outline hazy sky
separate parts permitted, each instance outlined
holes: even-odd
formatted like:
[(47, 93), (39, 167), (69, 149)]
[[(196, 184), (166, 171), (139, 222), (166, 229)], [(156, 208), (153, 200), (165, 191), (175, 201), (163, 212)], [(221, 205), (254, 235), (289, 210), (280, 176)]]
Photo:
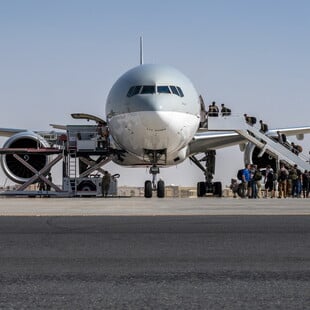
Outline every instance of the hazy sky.
[[(310, 77), (310, 2), (305, 0), (209, 1), (141, 1), (43, 0), (0, 0), (0, 96), (1, 108), (0, 127), (48, 130), (50, 123), (67, 124), (76, 124), (69, 115), (74, 112), (84, 112), (105, 117), (104, 108), (106, 97), (115, 80), (126, 71), (139, 63), (139, 35), (144, 37), (144, 63), (160, 63), (173, 65), (190, 78), (207, 104), (214, 100), (220, 103), (225, 102), (234, 112), (253, 114), (267, 122), (270, 128), (290, 126), (309, 125)], [(197, 167), (187, 162), (179, 166), (161, 170), (161, 177), (169, 184), (193, 185), (204, 178)], [(243, 156), (238, 147), (218, 151), (216, 179), (224, 180), (225, 184), (243, 163)], [(109, 166), (111, 172), (121, 172), (120, 185), (142, 185), (148, 176), (147, 169), (122, 169), (114, 164)], [(309, 148), (309, 137), (301, 143), (308, 154)]]

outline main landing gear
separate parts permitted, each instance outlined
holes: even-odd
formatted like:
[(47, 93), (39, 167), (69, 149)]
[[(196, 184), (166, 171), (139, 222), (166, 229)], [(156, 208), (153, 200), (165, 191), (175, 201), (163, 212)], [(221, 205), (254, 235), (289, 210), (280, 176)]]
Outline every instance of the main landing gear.
[(144, 190), (144, 197), (147, 198), (151, 198), (152, 196), (153, 191), (156, 191), (157, 193), (157, 197), (160, 198), (164, 198), (165, 196), (165, 185), (164, 181), (160, 179), (160, 180), (157, 181), (157, 175), (159, 172), (159, 167), (158, 167), (155, 165), (153, 165), (150, 169), (149, 171), (152, 176), (152, 181), (149, 180), (145, 181)]
[[(211, 194), (214, 196), (222, 197), (222, 183), (220, 182), (212, 182), (213, 178), (213, 174), (215, 173), (215, 158), (216, 152), (215, 150), (211, 150), (207, 152), (205, 152), (205, 157), (200, 160), (198, 160), (195, 156), (191, 156), (190, 159), (193, 163), (203, 171), (205, 176), (205, 181), (203, 182), (198, 182), (197, 185), (197, 195), (198, 197), (202, 197), (206, 195), (207, 194)], [(201, 163), (201, 161), (205, 161), (205, 168)]]

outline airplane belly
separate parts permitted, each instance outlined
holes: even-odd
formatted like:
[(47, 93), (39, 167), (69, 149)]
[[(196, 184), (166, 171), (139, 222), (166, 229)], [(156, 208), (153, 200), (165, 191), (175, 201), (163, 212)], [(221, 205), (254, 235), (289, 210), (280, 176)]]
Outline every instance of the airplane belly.
[(143, 157), (145, 150), (160, 150), (165, 149), (169, 155), (169, 153), (173, 153), (187, 145), (196, 132), (199, 125), (199, 118), (195, 115), (186, 113), (166, 111), (147, 111), (143, 112), (140, 112), (116, 115), (111, 118), (109, 122), (110, 133), (115, 141), (123, 148), (127, 151), (141, 157)]

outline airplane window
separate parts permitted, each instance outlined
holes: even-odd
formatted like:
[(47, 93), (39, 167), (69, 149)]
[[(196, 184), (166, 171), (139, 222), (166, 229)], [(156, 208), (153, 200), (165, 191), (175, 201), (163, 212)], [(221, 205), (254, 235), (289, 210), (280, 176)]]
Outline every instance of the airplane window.
[(143, 86), (135, 86), (135, 88), (133, 91), (132, 97), (133, 96), (140, 93), (141, 87)]
[(143, 86), (141, 93), (142, 94), (154, 94), (155, 92), (155, 86), (151, 85), (145, 85), (147, 86)]
[(183, 90), (182, 92), (181, 88), (177, 86), (177, 90), (178, 90), (181, 97), (184, 97)]
[(169, 94), (170, 92), (170, 90), (168, 86), (157, 86), (157, 92), (160, 93), (164, 93)]
[(131, 97), (139, 93), (141, 88), (141, 86), (132, 86), (129, 90), (127, 94), (127, 97)]
[(172, 93), (178, 96), (180, 96), (180, 95), (176, 87), (175, 86), (171, 86), (170, 84), (170, 88), (172, 92)]
[(134, 89), (135, 87), (136, 86), (132, 86), (129, 90), (127, 94), (127, 97), (131, 97)]

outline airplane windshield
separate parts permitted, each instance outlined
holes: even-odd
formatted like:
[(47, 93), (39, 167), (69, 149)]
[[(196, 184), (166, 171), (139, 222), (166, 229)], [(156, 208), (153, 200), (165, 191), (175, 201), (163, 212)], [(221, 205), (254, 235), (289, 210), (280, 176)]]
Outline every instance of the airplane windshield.
[(154, 94), (155, 92), (155, 86), (151, 85), (145, 85), (147, 86), (143, 86), (141, 93), (142, 94)]
[(185, 97), (184, 96), (182, 89), (179, 87), (177, 87), (177, 89), (181, 97)]
[(129, 90), (127, 94), (127, 97), (131, 97), (139, 93), (142, 86), (132, 86)]
[(143, 85), (140, 85), (136, 86), (131, 86), (127, 93), (127, 97), (131, 97), (136, 95), (139, 94), (156, 94), (154, 93), (162, 94), (160, 93), (167, 94), (171, 94), (176, 95), (181, 97), (185, 97), (184, 96), (182, 89), (178, 86), (166, 85), (160, 85), (156, 87), (153, 85), (147, 85), (141, 86)]
[(172, 93), (178, 96), (180, 96), (178, 91), (176, 87), (177, 86), (171, 86), (170, 84), (170, 88), (172, 92)]
[(157, 92), (159, 93), (163, 93), (170, 94), (170, 90), (168, 86), (157, 86)]

